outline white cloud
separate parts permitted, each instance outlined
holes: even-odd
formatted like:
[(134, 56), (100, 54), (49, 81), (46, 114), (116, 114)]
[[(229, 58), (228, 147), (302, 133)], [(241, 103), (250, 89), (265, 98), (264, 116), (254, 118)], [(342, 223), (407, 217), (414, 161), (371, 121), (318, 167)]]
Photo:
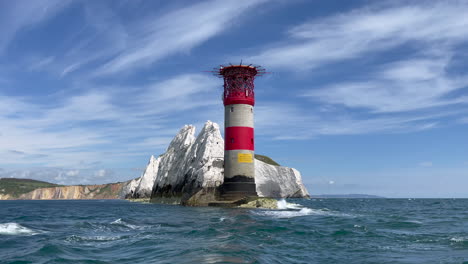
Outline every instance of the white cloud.
[(299, 140), (308, 139), (323, 135), (351, 135), (375, 133), (403, 133), (419, 131), (430, 129), (438, 126), (438, 120), (445, 117), (459, 114), (459, 111), (430, 114), (414, 114), (403, 116), (376, 115), (366, 117), (349, 113), (345, 114), (338, 111), (327, 113), (302, 108), (298, 105), (292, 104), (269, 102), (264, 102), (262, 106), (256, 107), (255, 111), (256, 135), (279, 140)]
[(80, 171), (78, 170), (69, 170), (71, 171), (67, 171), (66, 174), (68, 176), (73, 176), (71, 177), (79, 175)]
[(102, 177), (106, 176), (107, 172), (108, 173), (105, 169), (101, 169), (99, 170), (94, 172), (94, 176), (101, 178)]
[(466, 15), (468, 4), (460, 1), (454, 2), (439, 1), (431, 2), (424, 1), (419, 5), (410, 5), (394, 7), (384, 7), (376, 5), (333, 16), (319, 18), (295, 27), (288, 32), (288, 42), (279, 43), (274, 47), (267, 49), (256, 56), (252, 56), (250, 60), (275, 68), (279, 67), (297, 70), (305, 70), (323, 66), (328, 63), (363, 57), (370, 54), (387, 50), (407, 43), (414, 42), (422, 49), (443, 49), (464, 41), (468, 40), (468, 19)]
[[(457, 92), (468, 86), (468, 77), (451, 72), (451, 68), (456, 62), (459, 45), (468, 42), (468, 3), (462, 2), (424, 1), (396, 6), (396, 3), (374, 4), (358, 9), (315, 19), (291, 28), (288, 32), (284, 41), (271, 45), (248, 59), (275, 70), (300, 72), (304, 73), (320, 68), (321, 72), (336, 72), (335, 65), (359, 61), (361, 70), (352, 69), (352, 73), (337, 74), (328, 84), (304, 88), (302, 96), (313, 103), (306, 107), (302, 106), (280, 113), (275, 109), (268, 109), (276, 114), (270, 115), (271, 121), (276, 116), (290, 124), (290, 130), (280, 128), (284, 135), (275, 137), (281, 139), (301, 139), (322, 134), (351, 134), (381, 132), (409, 132), (434, 128), (440, 126), (440, 118), (464, 114), (461, 109), (456, 113), (449, 110), (457, 106), (468, 103), (468, 97)], [(387, 52), (395, 52), (396, 56), (389, 56)], [(260, 125), (260, 131), (269, 132)], [(265, 118), (259, 118), (262, 123)], [(296, 121), (289, 121), (290, 117)]]
[(68, 185), (87, 184), (98, 184), (109, 183), (119, 181), (125, 181), (133, 177), (136, 172), (129, 169), (119, 169), (119, 173), (117, 173), (111, 169), (67, 169), (56, 167), (30, 167), (32, 168), (14, 169), (0, 169), (0, 178), (16, 178), (33, 179), (45, 181), (53, 183)]
[(463, 117), (465, 118), (461, 118), (457, 121), (460, 123), (464, 124), (468, 124), (468, 117)]
[(304, 96), (319, 100), (325, 103), (332, 104), (341, 104), (348, 107), (357, 108), (367, 108), (374, 112), (393, 112), (408, 111), (454, 104), (464, 103), (468, 103), (468, 97), (448, 98), (444, 98), (445, 95), (458, 89), (463, 88), (468, 85), (468, 78), (464, 77), (450, 77), (445, 70), (448, 65), (448, 60), (439, 58), (426, 58), (424, 59), (411, 59), (383, 65), (380, 70), (373, 79), (365, 82), (343, 82), (319, 89), (307, 91)]
[(423, 161), (425, 162), (421, 162), (420, 161), (419, 166), (424, 167), (432, 167), (433, 165), (434, 164), (430, 161)]
[(0, 14), (0, 30), (2, 33), (0, 36), (0, 51), (2, 51), (16, 35), (21, 30), (28, 27), (32, 27), (51, 18), (70, 4), (70, 1), (66, 0), (40, 0), (36, 1), (20, 0), (15, 1), (6, 1), (1, 3)]
[[(200, 117), (205, 117), (205, 111), (209, 111), (214, 104), (221, 105), (215, 98), (219, 98), (216, 89), (219, 79), (198, 74), (188, 74), (176, 76), (159, 82), (151, 83), (141, 87), (129, 87), (115, 90), (104, 87), (95, 87), (90, 91), (41, 103), (31, 103), (28, 97), (0, 96), (0, 157), (3, 164), (33, 164), (58, 167), (86, 167), (96, 161), (103, 160), (116, 163), (132, 156), (163, 151), (179, 128), (187, 122), (185, 115), (190, 112), (189, 122), (201, 122)], [(200, 109), (196, 112), (191, 112), (192, 109)]]
[(150, 17), (142, 21), (136, 25), (128, 39), (132, 40), (124, 50), (121, 50), (117, 56), (99, 68), (97, 74), (107, 74), (132, 71), (138, 68), (147, 66), (165, 57), (178, 53), (187, 52), (211, 38), (221, 33), (230, 27), (234, 21), (242, 21), (238, 19), (250, 9), (266, 1), (264, 0), (218, 1), (219, 0), (209, 0), (211, 1), (198, 2), (190, 6), (180, 9), (175, 10), (159, 17)]

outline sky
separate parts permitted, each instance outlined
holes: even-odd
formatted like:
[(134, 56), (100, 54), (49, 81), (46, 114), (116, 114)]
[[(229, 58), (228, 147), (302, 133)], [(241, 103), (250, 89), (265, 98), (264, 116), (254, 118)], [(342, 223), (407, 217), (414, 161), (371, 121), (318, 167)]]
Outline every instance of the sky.
[(0, 177), (32, 178), (63, 184), (87, 184), (123, 181), (140, 176), (151, 155), (161, 155), (178, 130), (186, 124), (193, 124), (200, 130), (207, 119), (223, 125), (222, 80), (208, 72), (222, 64), (252, 63), (263, 66), (269, 73), (256, 80), (255, 130), (256, 153), (270, 156), (280, 164), (298, 169), (311, 194), (335, 194), (362, 193), (393, 197), (468, 197), (468, 8), (468, 1), (310, 1), (302, 0), (114, 1), (19, 0), (0, 2), (0, 151)]

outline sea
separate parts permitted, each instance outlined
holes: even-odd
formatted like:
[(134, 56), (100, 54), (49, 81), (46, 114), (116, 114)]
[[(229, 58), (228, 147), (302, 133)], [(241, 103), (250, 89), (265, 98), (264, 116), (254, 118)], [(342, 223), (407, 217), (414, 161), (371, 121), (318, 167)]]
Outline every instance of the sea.
[(215, 208), (137, 203), (121, 200), (0, 201), (0, 263), (208, 263), (457, 263), (468, 263), (468, 199), (288, 199), (278, 201), (280, 210)]

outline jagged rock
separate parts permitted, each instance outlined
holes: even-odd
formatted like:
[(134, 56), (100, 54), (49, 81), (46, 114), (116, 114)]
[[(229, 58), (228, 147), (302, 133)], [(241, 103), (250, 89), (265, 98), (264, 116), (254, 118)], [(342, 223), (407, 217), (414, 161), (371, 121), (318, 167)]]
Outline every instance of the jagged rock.
[[(151, 192), (151, 202), (176, 204), (197, 205), (206, 205), (215, 199), (217, 188), (223, 183), (224, 175), (224, 143), (218, 124), (208, 121), (195, 139), (195, 127), (191, 125), (184, 126), (172, 141), (165, 153), (157, 158), (151, 157), (145, 172), (141, 177), (128, 182), (123, 186), (123, 197), (130, 198), (148, 198)], [(287, 197), (309, 197), (308, 193), (302, 182), (301, 175), (296, 169), (280, 166), (270, 165), (259, 160), (255, 160), (255, 173), (256, 191), (260, 197), (282, 198)]]
[(119, 197), (124, 199), (128, 198), (132, 198), (135, 191), (138, 186), (141, 179), (141, 177), (135, 179), (133, 179), (123, 183), (123, 186), (121, 191), (119, 195)]
[(255, 174), (256, 190), (259, 197), (264, 197), (287, 198), (287, 197), (294, 198), (308, 197), (309, 194), (302, 182), (302, 178), (300, 172), (293, 168), (281, 166), (273, 166), (259, 160), (255, 160)]
[(195, 140), (195, 128), (192, 126), (184, 126), (171, 143), (167, 151), (161, 156), (161, 160), (159, 168), (153, 188), (151, 198), (152, 202), (159, 202), (184, 203), (190, 199), (194, 194), (205, 188), (218, 187), (223, 181), (223, 157), (224, 153), (223, 149), (224, 143), (220, 133), (218, 125), (209, 120)]
[(140, 178), (138, 184), (135, 189), (132, 195), (132, 198), (138, 199), (139, 198), (143, 198), (150, 197), (153, 185), (154, 185), (158, 171), (159, 166), (161, 159), (161, 157), (156, 158), (152, 155), (146, 168), (143, 174)]
[(276, 199), (268, 198), (255, 198), (253, 199), (244, 199), (239, 201), (238, 203), (241, 203), (237, 206), (240, 208), (252, 208), (271, 209), (278, 209), (278, 202)]

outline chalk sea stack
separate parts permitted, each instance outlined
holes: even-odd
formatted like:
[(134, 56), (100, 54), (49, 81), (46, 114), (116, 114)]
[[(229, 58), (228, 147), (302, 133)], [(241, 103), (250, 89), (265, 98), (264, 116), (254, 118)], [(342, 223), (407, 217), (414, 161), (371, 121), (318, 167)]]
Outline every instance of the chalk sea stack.
[[(224, 141), (221, 135), (219, 125), (208, 120), (197, 137), (195, 137), (195, 127), (191, 125), (184, 126), (170, 143), (165, 153), (156, 158), (152, 156), (145, 171), (140, 178), (128, 182), (122, 189), (122, 196), (126, 198), (150, 198), (151, 202), (189, 205), (194, 206), (205, 206), (215, 201), (223, 200), (220, 196), (220, 187), (224, 182)], [(259, 197), (282, 198), (288, 197), (293, 198), (309, 197), (309, 194), (302, 182), (300, 171), (291, 168), (269, 164), (254, 158), (255, 180), (256, 193)]]

